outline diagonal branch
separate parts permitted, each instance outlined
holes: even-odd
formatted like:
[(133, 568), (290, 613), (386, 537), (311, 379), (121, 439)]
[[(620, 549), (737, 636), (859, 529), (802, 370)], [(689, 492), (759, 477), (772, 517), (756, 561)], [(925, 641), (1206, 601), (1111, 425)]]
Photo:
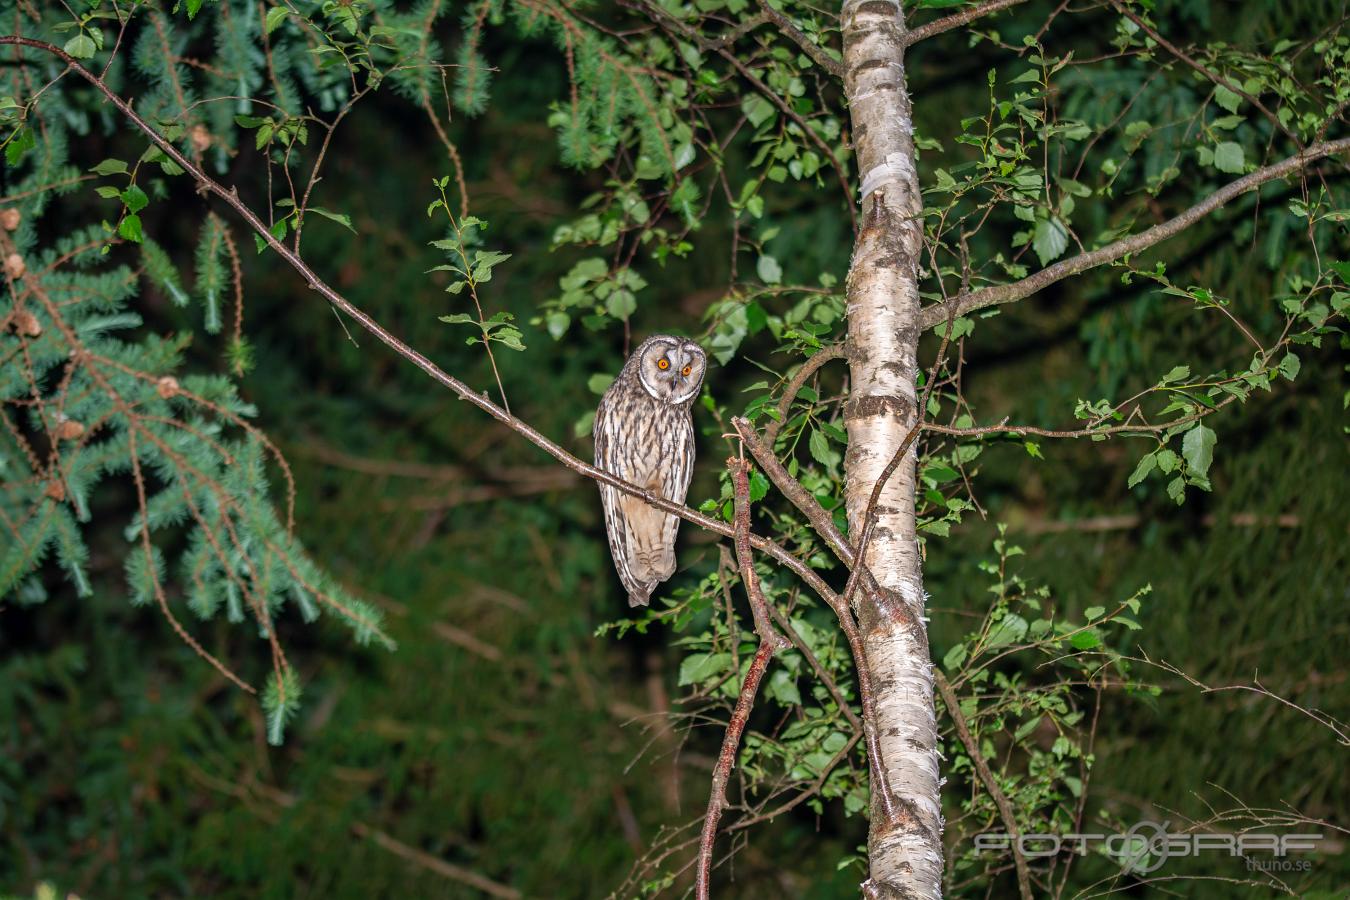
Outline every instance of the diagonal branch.
[(1052, 265), (1019, 281), (963, 293), (947, 301), (925, 307), (920, 314), (920, 328), (927, 330), (953, 316), (964, 315), (983, 308), (1020, 301), (1063, 279), (1140, 252), (1178, 234), (1242, 194), (1270, 181), (1296, 173), (1318, 159), (1350, 152), (1350, 137), (1339, 140), (1314, 144), (1297, 154), (1277, 163), (1256, 170), (1222, 187), (1205, 199), (1173, 218), (1132, 236), (1120, 239), (1098, 249), (1080, 254)]
[[(305, 279), (310, 288), (428, 376), (527, 439), (572, 471), (641, 499), (648, 505), (672, 514), (699, 527), (725, 537), (735, 537), (733, 526), (666, 499), (579, 459), (551, 440), (445, 371), (390, 332), (328, 284), (295, 252), (275, 238), (255, 213), (240, 198), (236, 189), (223, 186), (190, 160), (93, 73), (66, 52), (49, 43), (16, 35), (0, 35), (0, 45), (17, 45), (43, 51), (58, 58), (97, 89), (129, 121), (197, 182), (200, 190), (216, 195), (235, 211), (262, 240)], [(817, 573), (782, 546), (759, 535), (750, 534), (749, 544), (787, 567), (830, 603), (838, 602), (832, 590)]]
[(906, 32), (903, 38), (903, 44), (907, 48), (923, 40), (968, 24), (976, 19), (1027, 1), (1025, 0), (990, 0), (985, 3), (965, 9)]
[(830, 57), (823, 47), (815, 43), (783, 13), (774, 8), (765, 0), (759, 0), (763, 15), (778, 28), (780, 32), (794, 42), (820, 67), (836, 78), (842, 78), (844, 73), (842, 63)]

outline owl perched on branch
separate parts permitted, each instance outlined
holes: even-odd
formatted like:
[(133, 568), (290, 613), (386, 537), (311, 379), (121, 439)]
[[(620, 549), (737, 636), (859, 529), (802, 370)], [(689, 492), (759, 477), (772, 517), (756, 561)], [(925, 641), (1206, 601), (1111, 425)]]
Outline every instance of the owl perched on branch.
[[(693, 468), (695, 452), (691, 405), (699, 390), (706, 366), (706, 354), (695, 342), (675, 336), (653, 335), (637, 348), (600, 401), (594, 424), (596, 466), (676, 503), (684, 503)], [(621, 581), (629, 593), (630, 606), (647, 606), (652, 590), (675, 572), (675, 542), (680, 519), (603, 483), (600, 488), (610, 549)]]

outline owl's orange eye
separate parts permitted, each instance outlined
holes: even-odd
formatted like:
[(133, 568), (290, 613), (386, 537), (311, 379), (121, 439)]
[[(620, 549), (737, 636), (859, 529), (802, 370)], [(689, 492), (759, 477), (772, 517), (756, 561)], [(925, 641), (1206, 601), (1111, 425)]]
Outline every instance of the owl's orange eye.
[(668, 359), (662, 357), (657, 364), (659, 369), (664, 371), (670, 367), (670, 363)]
[(682, 369), (682, 376), (687, 377), (691, 374), (691, 366), (687, 365)]

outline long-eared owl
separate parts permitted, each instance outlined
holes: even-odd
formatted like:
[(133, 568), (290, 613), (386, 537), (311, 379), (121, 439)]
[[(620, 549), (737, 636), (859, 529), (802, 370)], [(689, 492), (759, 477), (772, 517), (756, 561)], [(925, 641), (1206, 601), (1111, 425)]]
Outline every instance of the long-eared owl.
[[(683, 504), (689, 486), (695, 454), (691, 404), (698, 393), (706, 366), (705, 352), (692, 341), (675, 336), (657, 335), (648, 338), (630, 357), (599, 403), (594, 425), (596, 466), (669, 500)], [(675, 544), (679, 519), (613, 487), (600, 485), (609, 545), (618, 574), (628, 593), (631, 606), (647, 606), (652, 590), (675, 572)]]

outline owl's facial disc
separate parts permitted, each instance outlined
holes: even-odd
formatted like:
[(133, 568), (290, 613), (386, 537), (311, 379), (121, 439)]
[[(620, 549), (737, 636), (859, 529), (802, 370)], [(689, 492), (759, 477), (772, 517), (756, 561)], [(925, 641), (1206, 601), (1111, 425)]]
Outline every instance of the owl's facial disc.
[(673, 337), (660, 337), (649, 341), (639, 361), (638, 374), (643, 385), (650, 395), (664, 403), (679, 404), (689, 402), (698, 392), (704, 372), (706, 359), (703, 351), (696, 343)]

